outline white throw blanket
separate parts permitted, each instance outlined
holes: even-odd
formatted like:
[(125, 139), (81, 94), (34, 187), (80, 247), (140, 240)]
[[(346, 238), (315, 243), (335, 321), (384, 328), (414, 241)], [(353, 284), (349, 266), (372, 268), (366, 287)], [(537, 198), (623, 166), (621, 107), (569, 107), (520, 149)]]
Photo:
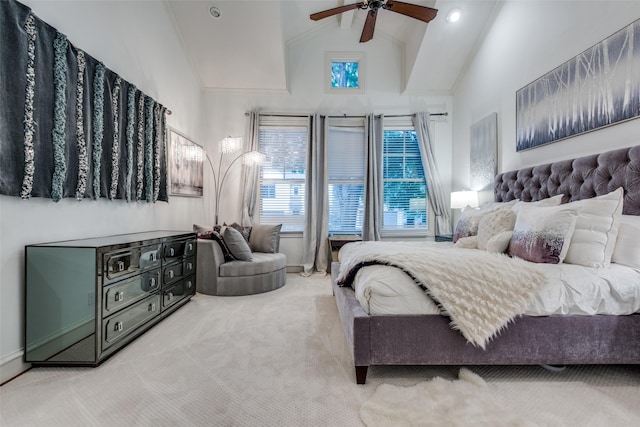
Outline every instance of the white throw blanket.
[(450, 317), (452, 328), (459, 330), (468, 341), (484, 349), (489, 340), (517, 316), (523, 313), (529, 301), (545, 282), (545, 276), (534, 264), (502, 254), (498, 254), (472, 249), (462, 249), (442, 244), (395, 242), (358, 242), (345, 245), (340, 252), (341, 268), (337, 284), (349, 287), (359, 268), (373, 264), (391, 265), (402, 269), (425, 287), (428, 293)]

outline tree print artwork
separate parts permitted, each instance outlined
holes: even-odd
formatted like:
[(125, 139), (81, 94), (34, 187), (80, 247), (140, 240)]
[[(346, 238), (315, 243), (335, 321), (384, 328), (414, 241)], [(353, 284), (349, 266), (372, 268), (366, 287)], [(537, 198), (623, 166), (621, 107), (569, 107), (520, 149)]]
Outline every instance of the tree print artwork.
[(639, 19), (516, 92), (516, 150), (522, 151), (631, 119), (640, 117), (640, 21)]

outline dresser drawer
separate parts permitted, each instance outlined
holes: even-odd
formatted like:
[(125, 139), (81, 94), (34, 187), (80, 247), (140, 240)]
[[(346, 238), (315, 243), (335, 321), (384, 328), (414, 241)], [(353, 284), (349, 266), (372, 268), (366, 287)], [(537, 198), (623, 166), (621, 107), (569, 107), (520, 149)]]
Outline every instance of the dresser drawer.
[(145, 297), (149, 294), (160, 289), (160, 270), (156, 269), (109, 285), (103, 288), (103, 313), (105, 317), (111, 315), (117, 311), (132, 304), (137, 301)]
[(163, 248), (163, 254), (165, 261), (169, 261), (184, 257), (188, 257), (194, 255), (196, 248), (196, 240), (192, 239), (182, 241), (166, 243)]
[(162, 305), (163, 311), (186, 297), (195, 294), (195, 284), (194, 277), (190, 277), (183, 280), (166, 289), (162, 293)]
[(182, 262), (178, 262), (164, 267), (163, 270), (163, 285), (165, 286), (173, 283), (181, 279), (194, 273), (195, 271), (195, 258), (190, 258)]
[(151, 319), (159, 315), (161, 310), (160, 308), (161, 300), (159, 294), (155, 294), (119, 312), (110, 318), (104, 321), (103, 349), (107, 348), (134, 331), (139, 327)]
[(142, 247), (130, 248), (123, 251), (109, 253), (105, 254), (105, 260), (104, 264), (106, 269), (106, 276), (109, 281), (130, 275), (139, 273), (141, 271), (159, 267), (160, 265), (160, 245), (151, 245)]

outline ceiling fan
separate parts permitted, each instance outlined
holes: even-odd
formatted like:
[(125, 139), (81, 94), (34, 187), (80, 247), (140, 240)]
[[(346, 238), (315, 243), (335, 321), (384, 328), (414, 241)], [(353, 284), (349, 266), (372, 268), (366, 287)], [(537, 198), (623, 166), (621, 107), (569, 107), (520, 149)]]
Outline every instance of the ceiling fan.
[(438, 10), (429, 7), (406, 3), (394, 0), (363, 0), (362, 2), (341, 6), (309, 15), (311, 19), (316, 21), (331, 16), (358, 8), (364, 10), (369, 9), (360, 40), (361, 43), (369, 41), (373, 38), (375, 24), (379, 8), (388, 10), (414, 18), (429, 23), (436, 15)]

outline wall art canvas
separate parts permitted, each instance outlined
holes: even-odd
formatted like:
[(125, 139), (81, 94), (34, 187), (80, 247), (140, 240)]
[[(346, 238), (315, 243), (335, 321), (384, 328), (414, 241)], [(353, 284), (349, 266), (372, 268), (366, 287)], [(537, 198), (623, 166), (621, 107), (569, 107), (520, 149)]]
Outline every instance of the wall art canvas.
[(492, 187), (497, 170), (497, 113), (494, 112), (472, 125), (470, 135), (470, 181), (471, 189), (478, 191), (486, 190)]
[(171, 195), (181, 196), (202, 197), (203, 193), (203, 179), (204, 149), (200, 146), (171, 128), (170, 133), (170, 191)]
[(516, 148), (518, 152), (618, 123), (640, 117), (640, 19), (636, 21), (563, 64), (516, 92)]

